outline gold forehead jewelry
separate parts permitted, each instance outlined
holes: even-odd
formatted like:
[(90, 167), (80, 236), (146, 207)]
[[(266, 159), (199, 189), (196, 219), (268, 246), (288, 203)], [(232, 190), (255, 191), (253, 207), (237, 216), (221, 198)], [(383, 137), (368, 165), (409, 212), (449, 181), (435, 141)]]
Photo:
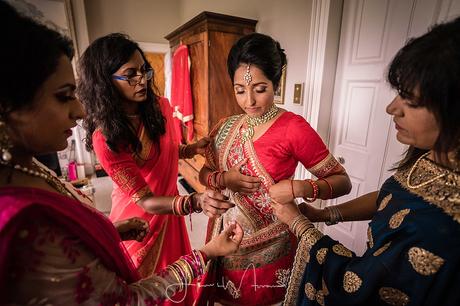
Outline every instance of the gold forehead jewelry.
[(252, 79), (252, 75), (250, 73), (250, 64), (247, 64), (246, 71), (243, 78), (244, 78), (244, 79), (246, 83), (246, 85), (249, 85), (251, 83)]

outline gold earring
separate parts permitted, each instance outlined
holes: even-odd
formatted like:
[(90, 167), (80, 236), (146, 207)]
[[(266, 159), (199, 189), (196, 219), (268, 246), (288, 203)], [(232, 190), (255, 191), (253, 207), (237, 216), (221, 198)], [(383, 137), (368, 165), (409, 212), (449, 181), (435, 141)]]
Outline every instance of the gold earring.
[(9, 137), (7, 133), (7, 127), (5, 123), (6, 122), (0, 121), (0, 153), (1, 151), (0, 160), (0, 164), (9, 164), (12, 158), (12, 156), (9, 150), (12, 146), (12, 145), (9, 140)]

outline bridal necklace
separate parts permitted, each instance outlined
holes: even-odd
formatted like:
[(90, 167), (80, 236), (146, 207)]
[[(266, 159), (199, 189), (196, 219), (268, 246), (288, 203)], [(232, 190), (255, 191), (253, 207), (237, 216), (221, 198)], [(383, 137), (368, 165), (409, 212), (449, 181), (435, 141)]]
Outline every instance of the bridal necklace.
[(279, 112), (279, 108), (274, 104), (273, 104), (268, 111), (261, 116), (259, 117), (253, 117), (247, 116), (246, 122), (247, 124), (247, 128), (243, 131), (242, 136), (242, 142), (243, 144), (254, 136), (254, 127), (258, 126), (267, 122), (274, 118), (278, 113)]
[(407, 177), (406, 183), (408, 188), (413, 189), (417, 189), (419, 188), (427, 185), (447, 175), (447, 173), (442, 173), (433, 177), (432, 178), (418, 184), (414, 184), (413, 186), (411, 182), (413, 173), (417, 167), (420, 161), (430, 153), (431, 152), (426, 152), (426, 153), (420, 156), (413, 165), (410, 170)]
[(24, 173), (28, 175), (38, 177), (43, 179), (52, 187), (61, 194), (62, 194), (69, 197), (74, 198), (73, 196), (59, 179), (44, 169), (37, 165), (38, 164), (33, 163), (34, 166), (38, 167), (39, 170), (30, 169), (30, 168), (16, 164), (12, 165), (12, 168), (16, 170)]

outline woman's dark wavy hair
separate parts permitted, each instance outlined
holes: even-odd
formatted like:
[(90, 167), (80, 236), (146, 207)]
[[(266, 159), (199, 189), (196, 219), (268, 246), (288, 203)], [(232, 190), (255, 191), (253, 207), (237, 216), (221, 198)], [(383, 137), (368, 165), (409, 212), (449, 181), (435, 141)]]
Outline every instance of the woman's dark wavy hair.
[(286, 56), (284, 51), (281, 47), (279, 43), (269, 36), (258, 33), (253, 33), (241, 37), (232, 47), (228, 55), (227, 64), (228, 72), (233, 84), (234, 81), (234, 76), (235, 72), (241, 64), (251, 64), (256, 66), (263, 71), (264, 75), (272, 82), (275, 91), (279, 86), (283, 70), (287, 62)]
[(10, 112), (22, 109), (31, 106), (35, 96), (42, 85), (56, 70), (60, 58), (63, 54), (72, 60), (74, 53), (71, 41), (57, 32), (37, 23), (29, 18), (18, 14), (14, 8), (0, 0), (0, 21), (1, 37), (0, 58), (4, 60), (1, 67), (0, 80), (0, 119), (7, 116)]
[[(434, 26), (429, 32), (417, 38), (410, 40), (396, 55), (389, 66), (388, 79), (392, 87), (397, 90), (402, 98), (413, 99), (418, 106), (425, 107), (435, 116), (440, 132), (433, 149), (438, 156), (445, 155), (449, 152), (455, 151), (457, 161), (460, 160), (460, 40), (460, 17), (452, 21)], [(411, 164), (426, 151), (411, 146), (397, 168), (402, 168)], [(416, 90), (418, 94), (417, 99), (413, 96)]]
[[(139, 51), (147, 67), (151, 68), (139, 46), (126, 35), (119, 33), (113, 33), (95, 40), (85, 51), (79, 62), (78, 69), (79, 81), (78, 79), (77, 95), (85, 107), (86, 115), (83, 125), (87, 133), (85, 141), (88, 150), (93, 149), (92, 138), (93, 132), (100, 128), (110, 149), (118, 153), (121, 148), (128, 148), (137, 154), (142, 149), (142, 145), (137, 136), (134, 128), (122, 108), (122, 95), (112, 82), (112, 75), (124, 64), (129, 60), (136, 50)], [(165, 119), (162, 115), (158, 101), (160, 97), (151, 89), (154, 82), (154, 76), (147, 84), (147, 97), (146, 101), (139, 103), (139, 110), (140, 118), (151, 140), (158, 145), (160, 136), (165, 133)]]

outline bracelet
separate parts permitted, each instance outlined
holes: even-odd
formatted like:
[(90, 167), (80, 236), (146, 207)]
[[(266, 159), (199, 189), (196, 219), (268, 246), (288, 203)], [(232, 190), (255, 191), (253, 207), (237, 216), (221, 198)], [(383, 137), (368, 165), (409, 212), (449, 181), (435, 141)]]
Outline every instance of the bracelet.
[(192, 200), (192, 198), (195, 193), (194, 193), (184, 196), (178, 195), (173, 198), (171, 205), (171, 209), (174, 215), (181, 216), (189, 215), (194, 212), (198, 212), (193, 209)]
[(293, 221), (289, 226), (289, 228), (293, 234), (297, 237), (301, 237), (304, 232), (309, 229), (313, 227), (313, 225), (304, 215), (300, 214)]
[(332, 199), (333, 197), (333, 188), (331, 184), (324, 178), (320, 178), (316, 181), (320, 181), (320, 180), (325, 182), (328, 185), (329, 189), (329, 193), (326, 199)]
[(310, 203), (314, 202), (317, 198), (318, 197), (319, 189), (318, 184), (314, 181), (310, 179), (306, 179), (305, 182), (309, 183), (311, 185), (313, 193), (311, 198), (305, 197), (304, 198), (305, 201), (309, 203)]
[(332, 225), (334, 225), (340, 222), (343, 222), (344, 220), (342, 215), (337, 205), (332, 205), (334, 206), (329, 206), (325, 208), (329, 213), (329, 221), (326, 221), (325, 224), (329, 226)]
[(225, 187), (223, 183), (221, 183), (221, 180), (223, 180), (223, 175), (225, 171), (219, 172), (220, 171), (215, 171), (211, 173), (210, 173), (207, 178), (207, 186), (211, 188), (212, 190), (219, 191), (223, 189), (225, 189)]

